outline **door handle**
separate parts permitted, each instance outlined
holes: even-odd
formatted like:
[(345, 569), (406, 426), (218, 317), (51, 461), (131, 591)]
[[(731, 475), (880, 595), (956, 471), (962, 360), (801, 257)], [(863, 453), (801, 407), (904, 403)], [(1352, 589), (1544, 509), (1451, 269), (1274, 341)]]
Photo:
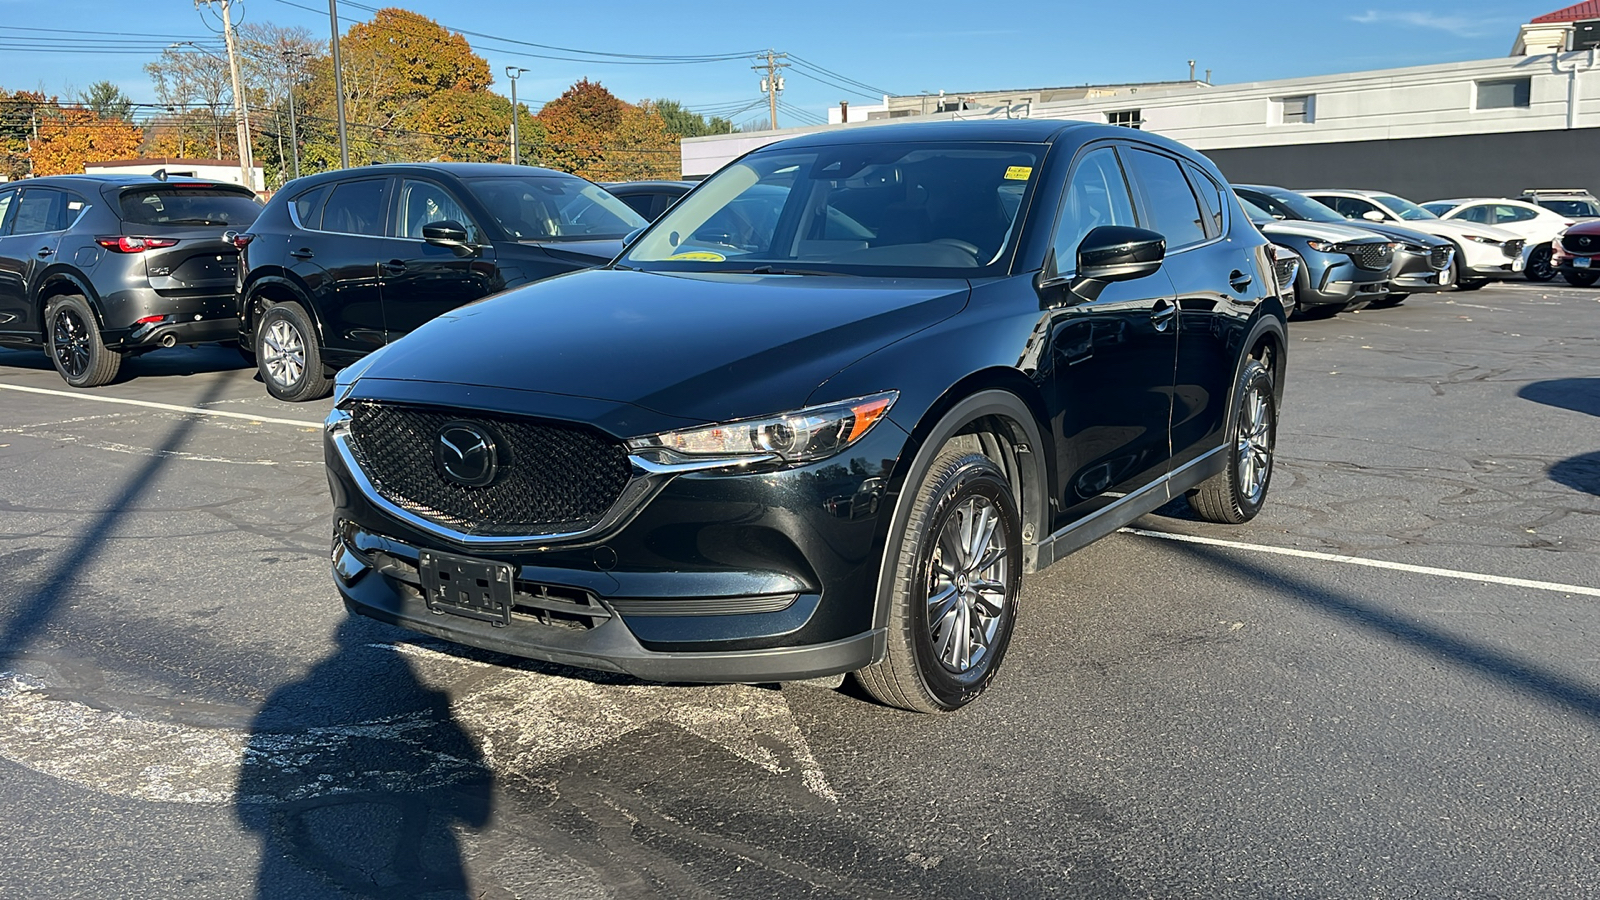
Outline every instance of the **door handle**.
[(314, 256), (314, 252), (309, 248), (300, 248), (289, 252), (290, 256), (297, 259), (309, 259)]
[(53, 254), (54, 250), (52, 247), (47, 246), (45, 247), (41, 247), (37, 252), (37, 256), (41, 258), (46, 258)]
[(403, 274), (406, 270), (407, 266), (404, 260), (395, 259), (383, 264), (383, 268), (386, 273), (396, 275)]
[(1156, 301), (1151, 311), (1150, 318), (1156, 331), (1164, 331), (1169, 327), (1177, 312), (1178, 307), (1164, 298)]
[(1247, 289), (1252, 282), (1252, 277), (1240, 270), (1236, 269), (1230, 273), (1230, 284), (1233, 288), (1235, 292), (1242, 293)]

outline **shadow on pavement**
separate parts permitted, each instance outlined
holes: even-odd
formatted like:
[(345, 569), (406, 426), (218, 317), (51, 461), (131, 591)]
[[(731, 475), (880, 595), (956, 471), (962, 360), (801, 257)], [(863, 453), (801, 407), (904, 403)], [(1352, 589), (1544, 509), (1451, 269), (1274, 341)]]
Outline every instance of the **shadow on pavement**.
[(375, 623), (349, 617), (337, 627), (337, 650), (299, 680), (275, 690), (253, 721), (237, 788), (237, 817), (263, 840), (256, 896), (273, 900), (322, 895), (394, 898), (424, 897), (442, 899), (470, 896), (456, 827), (484, 828), (491, 817), (493, 778), (476, 746), (452, 716), (447, 695), (422, 684), (404, 656), (368, 645), (392, 639), (391, 631)]
[(1549, 479), (1566, 486), (1593, 495), (1600, 496), (1600, 451), (1577, 456), (1555, 463), (1548, 471)]
[[(193, 347), (183, 346), (157, 350), (124, 360), (114, 384), (144, 377), (184, 376), (206, 373), (231, 371), (255, 367), (248, 363), (234, 347), (215, 344), (205, 344)], [(47, 354), (41, 350), (0, 349), (0, 367), (55, 372), (54, 367)], [(59, 386), (64, 390), (71, 390), (64, 382)]]
[(1493, 679), (1509, 687), (1531, 693), (1544, 701), (1600, 720), (1600, 688), (1464, 637), (1457, 636), (1390, 611), (1357, 596), (1331, 590), (1295, 576), (1230, 557), (1211, 547), (1173, 542), (1173, 550), (1217, 570), (1240, 577), (1297, 602), (1393, 640), (1450, 665)]
[(1531, 383), (1518, 390), (1517, 397), (1543, 404), (1584, 413), (1594, 416), (1600, 416), (1600, 377), (1555, 379)]
[[(182, 449), (203, 417), (190, 415), (178, 422), (145, 460), (130, 473), (115, 496), (56, 556), (55, 562), (40, 576), (35, 589), (24, 595), (0, 626), (0, 668), (4, 668), (44, 630), (62, 605), (71, 601), (79, 578), (95, 565), (122, 521), (138, 508), (145, 495), (151, 491), (174, 453)], [(223, 381), (212, 382), (191, 404), (201, 406), (219, 399), (225, 387)]]

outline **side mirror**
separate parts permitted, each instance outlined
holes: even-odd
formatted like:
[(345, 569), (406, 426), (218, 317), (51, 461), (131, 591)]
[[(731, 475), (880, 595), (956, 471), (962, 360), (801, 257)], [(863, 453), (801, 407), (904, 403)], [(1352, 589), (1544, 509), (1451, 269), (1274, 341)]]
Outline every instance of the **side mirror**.
[(467, 231), (463, 225), (453, 220), (444, 220), (437, 222), (425, 224), (422, 229), (422, 237), (427, 243), (450, 247), (464, 248), (469, 246)]
[(648, 226), (642, 226), (627, 233), (622, 240), (622, 244), (624, 248), (628, 247), (639, 237), (644, 233)]
[(1048, 277), (1038, 283), (1040, 291), (1063, 287), (1076, 298), (1073, 302), (1096, 300), (1108, 283), (1138, 279), (1159, 271), (1165, 254), (1165, 237), (1158, 232), (1123, 226), (1100, 226), (1090, 231), (1081, 241), (1076, 252), (1077, 260), (1076, 271), (1073, 275)]
[(1384, 214), (1376, 210), (1369, 210), (1362, 214), (1361, 218), (1370, 221), (1379, 222), (1383, 222), (1386, 218)]

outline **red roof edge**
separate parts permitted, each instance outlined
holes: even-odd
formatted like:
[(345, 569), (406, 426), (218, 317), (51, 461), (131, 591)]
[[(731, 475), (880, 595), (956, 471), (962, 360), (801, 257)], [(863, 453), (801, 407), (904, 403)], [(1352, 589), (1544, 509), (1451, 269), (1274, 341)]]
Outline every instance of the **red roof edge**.
[(1596, 19), (1600, 19), (1600, 0), (1584, 0), (1584, 1), (1562, 9), (1533, 18), (1529, 24), (1552, 24), (1572, 22)]

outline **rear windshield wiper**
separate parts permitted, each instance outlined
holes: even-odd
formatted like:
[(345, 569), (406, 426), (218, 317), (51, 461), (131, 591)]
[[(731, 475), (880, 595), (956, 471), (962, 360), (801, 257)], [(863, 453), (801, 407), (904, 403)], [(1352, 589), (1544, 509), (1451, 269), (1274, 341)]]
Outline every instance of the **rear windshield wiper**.
[(196, 225), (209, 226), (230, 224), (226, 221), (218, 220), (212, 220), (204, 218), (178, 218), (174, 219), (169, 219), (160, 224)]

